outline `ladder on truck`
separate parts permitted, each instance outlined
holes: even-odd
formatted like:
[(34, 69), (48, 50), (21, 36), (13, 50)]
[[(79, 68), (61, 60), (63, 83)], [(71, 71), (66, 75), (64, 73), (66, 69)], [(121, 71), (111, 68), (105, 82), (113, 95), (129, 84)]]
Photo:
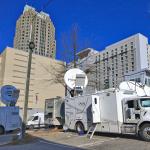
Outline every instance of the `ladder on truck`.
[(88, 137), (89, 137), (91, 140), (97, 128), (98, 123), (93, 123), (90, 127), (86, 135)]

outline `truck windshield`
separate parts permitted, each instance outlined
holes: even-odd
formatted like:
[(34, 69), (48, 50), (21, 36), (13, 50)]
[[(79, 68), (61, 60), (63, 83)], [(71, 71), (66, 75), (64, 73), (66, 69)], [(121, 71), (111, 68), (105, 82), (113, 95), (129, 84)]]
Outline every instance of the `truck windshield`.
[(142, 107), (150, 107), (150, 99), (141, 99), (140, 102)]

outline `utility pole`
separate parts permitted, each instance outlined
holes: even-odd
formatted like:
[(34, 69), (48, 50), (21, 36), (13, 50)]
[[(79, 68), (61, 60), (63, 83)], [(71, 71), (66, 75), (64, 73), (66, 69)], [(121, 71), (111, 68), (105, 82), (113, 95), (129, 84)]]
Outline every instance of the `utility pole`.
[(28, 106), (29, 93), (30, 77), (31, 72), (32, 56), (33, 50), (35, 47), (35, 45), (33, 41), (33, 31), (32, 27), (33, 23), (33, 19), (31, 23), (30, 35), (29, 50), (28, 65), (27, 71), (26, 84), (25, 96), (24, 109), (23, 117), (22, 128), (22, 138), (24, 138), (26, 129), (27, 116)]
[[(21, 133), (22, 131), (21, 135), (23, 139), (24, 138), (26, 129), (27, 116), (28, 104), (29, 94), (30, 78), (31, 71), (32, 57), (33, 50), (35, 47), (34, 41), (33, 26), (34, 20), (39, 13), (37, 12), (33, 17), (31, 20), (30, 31), (30, 35), (29, 50), (28, 64), (27, 73), (26, 82), (25, 97), (24, 107), (23, 112), (24, 110), (23, 116), (22, 129)], [(48, 0), (48, 2), (44, 5), (43, 9), (47, 7), (50, 3), (53, 0)]]

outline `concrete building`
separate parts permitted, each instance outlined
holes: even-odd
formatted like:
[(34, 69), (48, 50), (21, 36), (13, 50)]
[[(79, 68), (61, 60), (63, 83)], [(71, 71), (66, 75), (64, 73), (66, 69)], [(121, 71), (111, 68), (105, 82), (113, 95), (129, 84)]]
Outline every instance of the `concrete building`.
[[(59, 61), (46, 57), (44, 57), (39, 55), (33, 54), (33, 56), (31, 70), (30, 88), (29, 95), (29, 112), (31, 113), (44, 110), (44, 107), (45, 99), (52, 98), (58, 96), (63, 97), (65, 94), (65, 90), (64, 86), (56, 81), (56, 74), (60, 72), (62, 69), (62, 73), (64, 71), (63, 62)], [(8, 84), (16, 86), (20, 91), (20, 96), (18, 101), (17, 104), (22, 109), (24, 105), (25, 91), (26, 76), (27, 72), (28, 56), (28, 52), (26, 52), (19, 50), (7, 47), (3, 52), (1, 55), (0, 68), (0, 86), (3, 85), (8, 85)]]
[(48, 14), (41, 12), (38, 13), (34, 8), (27, 5), (24, 8), (23, 14), (21, 15), (17, 21), (16, 26), (16, 30), (14, 40), (14, 48), (28, 52), (29, 48), (28, 44), (29, 45), (31, 30), (31, 22), (33, 22), (33, 34), (35, 46), (33, 53), (43, 56), (54, 58), (55, 58), (56, 49), (55, 32), (55, 28)]
[(146, 69), (141, 69), (143, 70), (130, 72), (125, 74), (124, 79), (126, 81), (134, 81), (139, 82), (143, 84), (145, 84), (149, 86), (150, 86), (150, 70)]
[(113, 87), (117, 87), (120, 82), (124, 80), (124, 76), (126, 73), (141, 70), (145, 68), (149, 68), (150, 66), (150, 49), (148, 43), (148, 38), (143, 35), (139, 33), (137, 34), (132, 36), (113, 44), (109, 46), (108, 46), (96, 56), (96, 62), (95, 67), (96, 77), (95, 75), (96, 81), (96, 89), (99, 90), (106, 88)]

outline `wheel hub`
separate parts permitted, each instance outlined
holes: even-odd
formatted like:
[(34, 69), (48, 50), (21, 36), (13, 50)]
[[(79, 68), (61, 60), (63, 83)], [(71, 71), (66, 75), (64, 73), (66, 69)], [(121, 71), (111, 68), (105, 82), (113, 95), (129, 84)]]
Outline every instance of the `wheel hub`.
[(144, 129), (144, 133), (146, 137), (150, 139), (150, 127), (148, 127)]

